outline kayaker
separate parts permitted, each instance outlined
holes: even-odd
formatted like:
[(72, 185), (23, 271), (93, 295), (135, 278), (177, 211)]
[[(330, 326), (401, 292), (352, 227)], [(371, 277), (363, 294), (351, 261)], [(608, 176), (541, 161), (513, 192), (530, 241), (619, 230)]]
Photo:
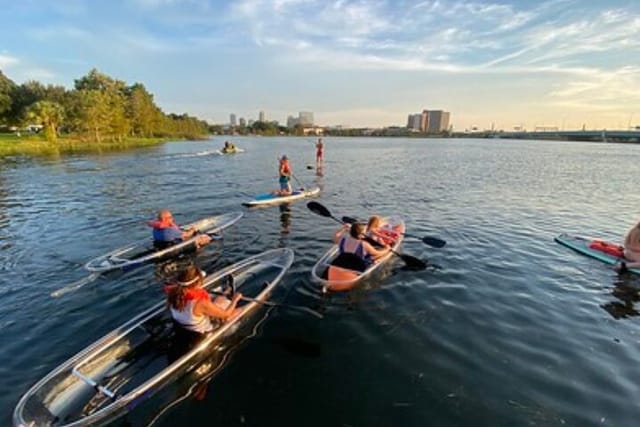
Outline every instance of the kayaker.
[(395, 242), (398, 237), (398, 233), (385, 226), (384, 220), (379, 215), (374, 215), (369, 218), (367, 225), (366, 232), (366, 236), (372, 239), (381, 245), (391, 245)]
[(291, 167), (287, 156), (283, 154), (279, 161), (279, 179), (280, 189), (276, 193), (280, 196), (286, 196), (292, 194), (292, 188), (290, 183), (291, 179), (292, 173)]
[(364, 240), (366, 229), (364, 224), (356, 223), (350, 224), (345, 224), (334, 233), (333, 240), (339, 247), (339, 256), (332, 262), (332, 266), (349, 269), (349, 270), (364, 271), (368, 265), (389, 252), (390, 248), (386, 245), (379, 249)]
[[(168, 247), (192, 237), (199, 231), (192, 227), (183, 231), (174, 221), (171, 212), (167, 209), (163, 209), (158, 212), (157, 220), (151, 221), (147, 224), (153, 228), (152, 233), (154, 241), (154, 246), (161, 249)], [(196, 237), (196, 245), (201, 246), (205, 245), (211, 241), (211, 237), (206, 234), (203, 234)]]
[(170, 309), (173, 320), (186, 330), (203, 334), (213, 330), (212, 318), (223, 321), (228, 320), (237, 315), (241, 309), (236, 307), (242, 296), (240, 292), (234, 293), (230, 301), (225, 295), (217, 295), (212, 302), (209, 292), (202, 288), (205, 274), (194, 265), (188, 265), (178, 276), (176, 282), (165, 286), (165, 291), (167, 295), (167, 305)]
[(614, 270), (621, 272), (629, 268), (640, 268), (640, 222), (638, 222), (626, 235), (623, 245), (624, 250), (623, 251), (624, 256), (627, 261), (623, 261), (615, 265)]
[(324, 146), (322, 140), (322, 138), (318, 138), (318, 142), (316, 144), (316, 167), (320, 167), (323, 162), (323, 150)]

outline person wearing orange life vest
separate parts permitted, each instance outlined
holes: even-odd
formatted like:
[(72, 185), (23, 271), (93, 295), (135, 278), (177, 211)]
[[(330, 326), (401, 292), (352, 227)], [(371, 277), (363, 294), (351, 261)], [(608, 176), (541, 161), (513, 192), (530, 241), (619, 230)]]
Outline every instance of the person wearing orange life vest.
[[(172, 214), (168, 209), (163, 209), (158, 212), (157, 219), (147, 224), (153, 228), (152, 234), (155, 246), (160, 249), (163, 249), (172, 245), (191, 238), (199, 231), (192, 227), (184, 231), (174, 222)], [(211, 237), (205, 234), (204, 234), (196, 238), (196, 243), (199, 247), (205, 245), (211, 241)]]
[(291, 167), (287, 156), (283, 154), (279, 161), (279, 179), (280, 189), (276, 193), (280, 196), (286, 196), (292, 194), (292, 188), (290, 183), (291, 179), (292, 173)]
[(242, 293), (236, 292), (230, 301), (226, 296), (219, 295), (212, 301), (208, 292), (202, 288), (204, 276), (203, 272), (193, 265), (189, 265), (179, 274), (176, 283), (164, 286), (167, 297), (167, 303), (174, 321), (184, 329), (201, 334), (205, 334), (213, 329), (212, 318), (224, 321), (232, 318), (238, 314), (240, 310), (237, 305), (242, 297)]
[(623, 261), (615, 265), (614, 267), (617, 271), (621, 272), (629, 268), (640, 268), (640, 221), (634, 227), (630, 229), (628, 233), (626, 234), (623, 246), (623, 255), (627, 261)]

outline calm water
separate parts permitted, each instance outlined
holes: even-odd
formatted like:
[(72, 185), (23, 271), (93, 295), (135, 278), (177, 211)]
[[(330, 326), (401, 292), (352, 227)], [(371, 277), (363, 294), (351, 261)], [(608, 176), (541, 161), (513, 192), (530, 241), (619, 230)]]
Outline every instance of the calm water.
[[(639, 216), (640, 196), (637, 186), (640, 145), (483, 140), (326, 139), (326, 164), (322, 178), (304, 166), (313, 162), (314, 147), (312, 139), (237, 138), (235, 142), (248, 151), (231, 157), (206, 154), (223, 145), (223, 137), (204, 142), (176, 143), (133, 152), (36, 160), (13, 159), (0, 162), (0, 425), (8, 425), (17, 400), (34, 382), (85, 346), (162, 297), (152, 266), (128, 273), (108, 275), (55, 299), (50, 292), (87, 277), (81, 266), (91, 258), (150, 233), (144, 224), (160, 207), (170, 207), (179, 223), (234, 210), (245, 210), (245, 217), (226, 234), (225, 242), (198, 253), (198, 262), (209, 269), (270, 248), (288, 246), (296, 249), (295, 263), (275, 297), (278, 301), (312, 308), (325, 316), (321, 319), (300, 311), (280, 308), (264, 312), (256, 327), (229, 343), (223, 361), (205, 379), (186, 376), (114, 425), (385, 426), (633, 426), (640, 420), (640, 321), (637, 302), (640, 278), (620, 277), (604, 265), (555, 244), (552, 238), (563, 231), (618, 240)], [(288, 213), (276, 207), (248, 211), (240, 203), (276, 186), (276, 157), (286, 152), (301, 183), (323, 189), (319, 199), (335, 216), (402, 213), (412, 234), (437, 236), (449, 242), (443, 249), (429, 248), (416, 239), (406, 239), (402, 251), (440, 265), (422, 272), (405, 271), (398, 260), (378, 279), (352, 292), (323, 298), (308, 278), (312, 265), (328, 246), (336, 223), (308, 212), (303, 201), (292, 204)]]

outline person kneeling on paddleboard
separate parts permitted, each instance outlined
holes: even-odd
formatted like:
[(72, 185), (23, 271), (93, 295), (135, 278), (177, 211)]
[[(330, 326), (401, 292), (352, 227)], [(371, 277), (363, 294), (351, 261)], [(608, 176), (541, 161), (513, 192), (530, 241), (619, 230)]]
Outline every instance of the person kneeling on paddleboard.
[(292, 173), (291, 167), (288, 160), (287, 156), (283, 154), (279, 161), (279, 178), (280, 190), (276, 192), (278, 196), (286, 196), (292, 194), (292, 190), (290, 182)]
[(629, 268), (640, 268), (640, 222), (638, 222), (626, 235), (623, 246), (623, 254), (627, 262), (623, 261), (615, 265), (614, 268), (617, 271), (622, 272)]
[[(151, 221), (147, 224), (153, 228), (152, 233), (155, 247), (159, 249), (163, 249), (171, 246), (175, 244), (193, 237), (199, 231), (194, 228), (182, 231), (177, 224), (173, 221), (173, 217), (170, 211), (166, 209), (161, 209), (157, 216), (157, 220)], [(196, 238), (196, 246), (203, 246), (211, 241), (211, 237), (205, 234), (204, 234)]]
[(381, 249), (376, 248), (368, 242), (364, 240), (366, 230), (364, 224), (357, 223), (350, 224), (345, 224), (334, 233), (333, 239), (339, 248), (339, 256), (334, 260), (329, 268), (329, 275), (331, 275), (331, 266), (363, 272), (372, 262), (388, 253), (390, 250), (389, 246), (384, 245)]

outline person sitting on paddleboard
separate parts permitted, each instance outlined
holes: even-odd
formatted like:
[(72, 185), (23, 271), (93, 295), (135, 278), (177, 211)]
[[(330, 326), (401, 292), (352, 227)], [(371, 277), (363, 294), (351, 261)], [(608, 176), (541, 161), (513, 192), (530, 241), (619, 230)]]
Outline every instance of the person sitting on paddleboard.
[(292, 190), (290, 182), (292, 174), (291, 166), (290, 165), (287, 156), (283, 154), (279, 161), (279, 178), (280, 190), (276, 192), (278, 196), (286, 196), (292, 194)]
[[(148, 224), (153, 228), (152, 233), (155, 246), (160, 249), (163, 249), (190, 238), (194, 236), (199, 231), (192, 227), (184, 231), (181, 230), (177, 224), (173, 221), (173, 217), (170, 211), (166, 209), (161, 209), (157, 216), (157, 220), (151, 221)], [(196, 238), (196, 246), (203, 246), (211, 241), (211, 237), (205, 234), (202, 234)]]
[(176, 282), (165, 286), (165, 291), (167, 295), (167, 305), (170, 310), (173, 320), (185, 329), (202, 334), (209, 332), (214, 328), (211, 319), (226, 321), (237, 315), (241, 309), (236, 307), (242, 296), (239, 292), (234, 293), (230, 301), (225, 295), (219, 295), (212, 301), (208, 292), (202, 288), (205, 274), (194, 265), (188, 265), (178, 276)]
[(386, 245), (379, 249), (364, 240), (366, 229), (364, 224), (357, 223), (350, 224), (345, 224), (334, 233), (333, 239), (339, 248), (339, 255), (332, 263), (333, 266), (359, 271), (363, 271), (372, 263), (389, 252), (390, 248)]
[(615, 269), (620, 272), (625, 270), (628, 268), (640, 268), (640, 222), (638, 222), (626, 235), (623, 246), (623, 252), (625, 259), (629, 262), (622, 261), (614, 266)]

